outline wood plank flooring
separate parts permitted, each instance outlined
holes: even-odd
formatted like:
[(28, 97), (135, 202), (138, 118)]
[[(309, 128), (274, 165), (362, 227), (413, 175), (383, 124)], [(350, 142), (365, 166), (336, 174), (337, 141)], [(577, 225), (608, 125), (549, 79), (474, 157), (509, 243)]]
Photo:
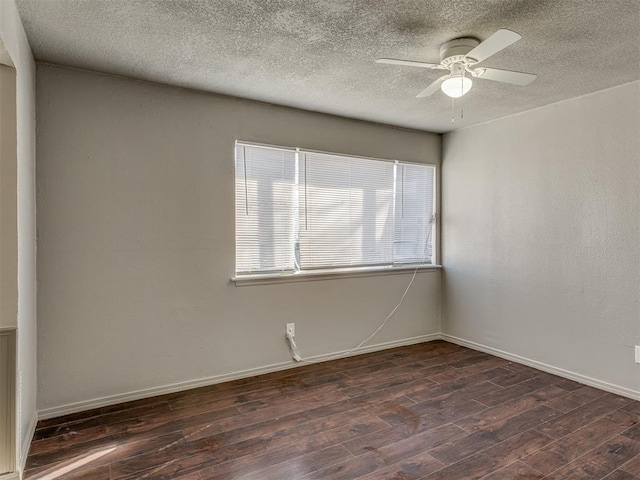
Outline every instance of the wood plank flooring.
[(459, 479), (518, 480), (625, 480), (640, 479), (640, 403), (495, 357), (441, 341), (437, 341), (363, 355), (93, 410), (39, 422), (27, 461), (26, 479), (155, 480), (207, 480), (236, 479), (283, 480), (394, 479), (455, 480)]

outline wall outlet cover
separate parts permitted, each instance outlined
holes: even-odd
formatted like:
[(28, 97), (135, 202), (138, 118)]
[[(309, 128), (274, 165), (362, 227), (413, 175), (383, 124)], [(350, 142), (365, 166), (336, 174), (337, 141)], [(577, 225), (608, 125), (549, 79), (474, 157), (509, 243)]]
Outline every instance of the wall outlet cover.
[(640, 364), (640, 345), (636, 345), (635, 348), (635, 362), (639, 364)]
[(290, 335), (293, 337), (295, 337), (295, 323), (287, 323), (286, 326), (286, 335)]

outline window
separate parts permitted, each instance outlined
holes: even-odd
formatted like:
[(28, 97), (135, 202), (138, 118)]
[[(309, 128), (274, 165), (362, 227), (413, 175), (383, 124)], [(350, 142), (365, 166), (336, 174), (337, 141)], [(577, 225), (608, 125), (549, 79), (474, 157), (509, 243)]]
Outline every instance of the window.
[(433, 224), (435, 189), (435, 167), (431, 166), (322, 153), (290, 148), (269, 147), (237, 142), (235, 161), (236, 234), (236, 272), (237, 276), (269, 273), (292, 274), (300, 272), (353, 267), (391, 267), (406, 264), (431, 264), (433, 254)]

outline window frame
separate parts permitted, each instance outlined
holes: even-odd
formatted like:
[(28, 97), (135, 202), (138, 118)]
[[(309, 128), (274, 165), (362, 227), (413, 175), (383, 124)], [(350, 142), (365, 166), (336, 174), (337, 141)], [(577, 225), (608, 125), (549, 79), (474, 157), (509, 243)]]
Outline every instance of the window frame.
[(431, 167), (434, 169), (434, 196), (433, 203), (434, 217), (432, 235), (432, 263), (408, 263), (389, 265), (374, 265), (350, 267), (341, 267), (299, 270), (291, 271), (236, 274), (236, 219), (235, 196), (235, 178), (236, 174), (235, 159), (233, 173), (234, 181), (234, 227), (233, 231), (234, 237), (234, 264), (233, 268), (234, 274), (230, 280), (238, 286), (303, 281), (324, 280), (336, 278), (345, 278), (375, 276), (393, 274), (406, 274), (414, 271), (419, 272), (438, 271), (443, 268), (440, 263), (440, 166), (435, 163), (418, 162), (334, 152), (298, 147), (283, 146), (236, 139), (233, 146), (233, 159), (238, 145), (287, 150), (302, 153), (306, 152), (367, 160)]

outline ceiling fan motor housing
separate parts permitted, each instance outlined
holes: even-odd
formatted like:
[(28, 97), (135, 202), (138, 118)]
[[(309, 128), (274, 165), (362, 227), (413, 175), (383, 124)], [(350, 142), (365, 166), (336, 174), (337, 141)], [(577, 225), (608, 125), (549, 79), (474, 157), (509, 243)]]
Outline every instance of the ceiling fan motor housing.
[(465, 37), (452, 40), (445, 43), (441, 46), (440, 51), (441, 64), (446, 66), (458, 63), (477, 63), (468, 61), (472, 59), (464, 56), (468, 53), (480, 43), (478, 39), (469, 37)]

